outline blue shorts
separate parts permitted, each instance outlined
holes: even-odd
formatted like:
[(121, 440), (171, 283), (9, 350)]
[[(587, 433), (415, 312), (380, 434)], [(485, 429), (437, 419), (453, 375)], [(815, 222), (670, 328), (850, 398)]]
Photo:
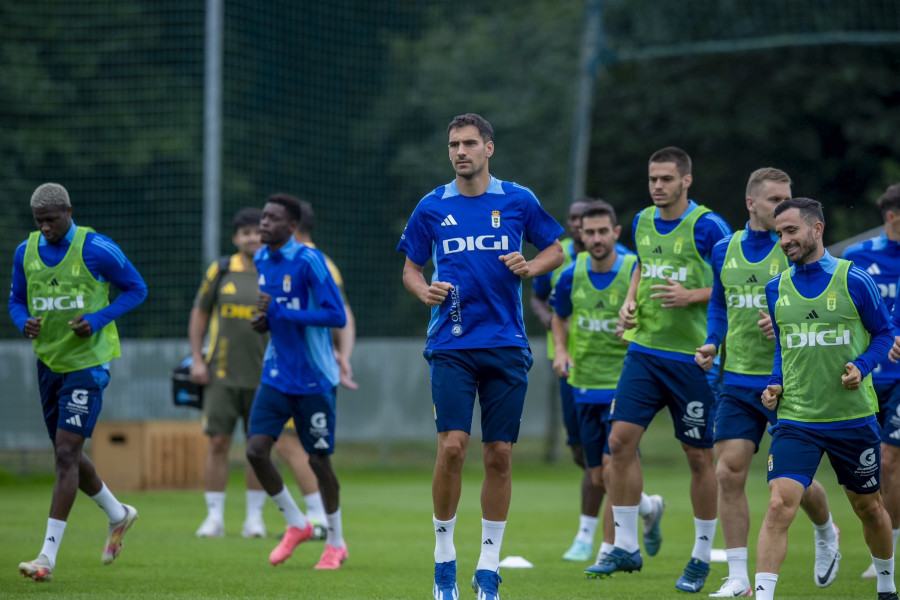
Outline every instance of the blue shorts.
[(103, 392), (109, 383), (110, 377), (108, 369), (98, 366), (67, 373), (55, 373), (39, 359), (37, 365), (39, 388), (45, 424), (50, 440), (55, 440), (57, 428), (90, 438), (102, 408)]
[(481, 410), (482, 442), (517, 442), (528, 382), (527, 374), (533, 363), (532, 352), (527, 348), (505, 347), (497, 348), (454, 350), (426, 350), (424, 354), (430, 365), (434, 414), (437, 432), (456, 430), (470, 433), (475, 399), (477, 392)]
[(609, 416), (610, 404), (584, 403), (576, 403), (575, 408), (587, 466), (591, 468), (601, 466), (604, 454), (609, 454), (608, 440), (609, 428)]
[(579, 419), (576, 412), (573, 388), (568, 383), (567, 378), (560, 378), (559, 383), (563, 421), (567, 434), (566, 444), (571, 447), (582, 445), (579, 429)]
[(878, 421), (882, 428), (882, 442), (894, 446), (900, 446), (900, 382), (895, 382), (886, 384), (876, 384), (875, 389), (879, 402), (879, 408)]
[(278, 438), (289, 419), (293, 418), (299, 440), (308, 454), (333, 455), (335, 443), (335, 396), (333, 391), (321, 394), (309, 395), (287, 394), (263, 383), (258, 388), (251, 409), (247, 437), (260, 434)]
[(712, 448), (713, 418), (715, 400), (706, 377), (706, 372), (694, 363), (676, 361), (641, 352), (627, 352), (610, 415), (610, 420), (629, 422), (646, 428), (660, 409), (667, 407), (672, 415), (675, 437), (687, 445), (700, 448)]
[(827, 453), (839, 483), (854, 493), (861, 494), (874, 493), (880, 489), (880, 467), (881, 461), (880, 428), (874, 419), (870, 425), (851, 429), (815, 429), (797, 426), (789, 422), (781, 421), (772, 428), (772, 440), (767, 465), (767, 481), (781, 477), (792, 478), (807, 487), (814, 477), (823, 453)]
[(723, 386), (722, 390), (718, 397), (715, 412), (714, 441), (734, 439), (747, 439), (754, 443), (758, 452), (760, 442), (769, 424), (775, 424), (777, 420), (776, 411), (767, 409), (762, 403), (761, 398), (762, 390), (732, 386)]

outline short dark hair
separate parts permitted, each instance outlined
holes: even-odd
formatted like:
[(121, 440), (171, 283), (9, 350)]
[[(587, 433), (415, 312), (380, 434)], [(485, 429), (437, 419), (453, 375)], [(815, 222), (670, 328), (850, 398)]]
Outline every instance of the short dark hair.
[(278, 204), (284, 207), (293, 221), (299, 223), (302, 217), (301, 201), (297, 197), (284, 193), (276, 193), (269, 196), (266, 202)]
[(777, 206), (774, 211), (775, 218), (787, 210), (794, 208), (798, 209), (802, 218), (807, 224), (812, 225), (816, 222), (821, 222), (824, 224), (824, 216), (821, 202), (812, 199), (800, 197), (788, 199)]
[(299, 200), (301, 211), (301, 217), (298, 221), (297, 228), (298, 233), (311, 234), (313, 229), (315, 215), (311, 203), (305, 200)]
[(493, 129), (489, 122), (479, 115), (474, 113), (468, 113), (456, 116), (449, 124), (447, 130), (448, 135), (452, 130), (468, 126), (475, 126), (478, 130), (484, 142), (493, 141), (494, 135)]
[(233, 230), (233, 234), (238, 232), (238, 230), (244, 227), (254, 226), (258, 227), (261, 217), (262, 211), (258, 208), (248, 207), (242, 209), (235, 214), (232, 222)]
[(692, 173), (692, 162), (690, 157), (683, 149), (673, 146), (669, 146), (656, 151), (651, 155), (649, 163), (663, 163), (670, 162), (675, 163), (677, 170), (682, 177)]
[(582, 220), (589, 217), (596, 217), (609, 216), (612, 224), (615, 228), (617, 224), (617, 219), (615, 210), (613, 206), (607, 202), (601, 199), (594, 199), (588, 203), (586, 210), (581, 215)]
[(888, 187), (882, 196), (878, 199), (877, 204), (883, 218), (885, 217), (888, 211), (900, 214), (900, 183), (896, 183)]

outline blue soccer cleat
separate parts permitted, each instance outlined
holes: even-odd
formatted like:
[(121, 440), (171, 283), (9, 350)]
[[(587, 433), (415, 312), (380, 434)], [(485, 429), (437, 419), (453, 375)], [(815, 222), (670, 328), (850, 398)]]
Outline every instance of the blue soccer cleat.
[(473, 590), (475, 591), (477, 600), (500, 600), (498, 592), (498, 587), (502, 580), (497, 572), (489, 570), (482, 569), (476, 571), (472, 581)]
[(660, 495), (653, 495), (648, 498), (655, 504), (655, 509), (650, 514), (643, 517), (643, 533), (644, 549), (649, 556), (655, 556), (659, 551), (662, 541), (662, 533), (660, 527), (660, 523), (665, 507), (665, 501)]
[(590, 578), (604, 578), (611, 577), (615, 572), (620, 571), (628, 573), (635, 571), (640, 571), (642, 567), (642, 557), (639, 549), (631, 554), (616, 546), (612, 551), (601, 559), (594, 565), (590, 566), (585, 569), (585, 574)]
[(708, 563), (699, 560), (695, 558), (691, 558), (682, 575), (677, 581), (675, 585), (676, 589), (686, 592), (693, 593), (699, 592), (704, 586), (706, 577), (708, 576), (710, 568)]
[(435, 569), (433, 593), (434, 600), (457, 600), (459, 596), (456, 579), (456, 560), (439, 563), (435, 563)]

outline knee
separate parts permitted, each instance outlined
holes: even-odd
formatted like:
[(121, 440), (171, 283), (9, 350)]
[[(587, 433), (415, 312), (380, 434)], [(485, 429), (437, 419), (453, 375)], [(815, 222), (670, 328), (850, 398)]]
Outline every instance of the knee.
[(712, 449), (699, 448), (684, 446), (685, 453), (690, 470), (694, 473), (699, 473), (708, 470), (715, 470)]
[(439, 447), (439, 460), (450, 466), (461, 469), (466, 457), (466, 446), (461, 440), (454, 438), (448, 438), (442, 441)]
[(605, 491), (605, 479), (604, 470), (601, 465), (601, 467), (589, 468), (590, 476), (592, 485), (596, 488), (602, 491)]
[(270, 459), (270, 453), (273, 440), (264, 435), (254, 435), (247, 440), (246, 453), (248, 461), (252, 464), (258, 464), (266, 461)]
[(508, 475), (511, 469), (512, 448), (510, 444), (493, 443), (485, 446), (484, 459), (484, 466), (486, 471), (490, 471), (496, 474)]
[(882, 446), (881, 475), (882, 479), (886, 479), (893, 478), (896, 469), (900, 463), (897, 456), (900, 452), (900, 448), (892, 447), (887, 447), (884, 445)]
[(608, 440), (608, 444), (610, 452), (610, 457), (615, 460), (619, 460), (635, 456), (637, 452), (637, 442), (630, 433), (623, 432), (614, 428), (610, 434)]
[(747, 472), (730, 464), (724, 460), (720, 460), (716, 466), (716, 476), (718, 483), (720, 489), (724, 491), (738, 491), (743, 490), (746, 482)]
[(226, 455), (230, 448), (230, 440), (229, 436), (217, 435), (213, 435), (209, 437), (209, 442), (208, 451), (213, 455)]
[(796, 512), (796, 508), (787, 503), (784, 498), (780, 495), (773, 494), (770, 498), (766, 512), (765, 521), (771, 526), (787, 527), (791, 522)]
[(864, 496), (858, 496), (852, 503), (853, 508), (859, 519), (864, 522), (869, 523), (877, 522), (883, 518), (888, 518), (879, 495), (876, 499), (875, 495), (871, 494)]
[(576, 446), (572, 446), (572, 456), (574, 463), (578, 466), (583, 469), (587, 468), (585, 458), (584, 447), (580, 445)]

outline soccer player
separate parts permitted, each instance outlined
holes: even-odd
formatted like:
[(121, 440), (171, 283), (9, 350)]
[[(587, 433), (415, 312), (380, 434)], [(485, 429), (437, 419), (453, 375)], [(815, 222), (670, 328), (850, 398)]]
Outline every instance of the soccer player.
[[(581, 486), (581, 511), (578, 530), (571, 546), (563, 555), (563, 559), (569, 561), (586, 561), (592, 557), (594, 536), (599, 522), (598, 516), (603, 498), (603, 489), (595, 486), (585, 460), (584, 448), (580, 436), (573, 393), (566, 376), (560, 376), (558, 381), (563, 421), (567, 433), (566, 444), (570, 447), (574, 461), (583, 471)], [(532, 311), (547, 329), (547, 352), (552, 367), (554, 359), (554, 345), (551, 329), (554, 312), (548, 301), (562, 272), (574, 262), (577, 254), (585, 250), (580, 231), (581, 218), (586, 208), (594, 199), (585, 197), (570, 204), (566, 222), (569, 237), (561, 240), (564, 253), (563, 265), (552, 271), (534, 278), (532, 284), (533, 292), (529, 303)]]
[[(457, 599), (456, 556), (453, 535), (461, 489), (461, 472), (468, 445), (476, 391), (481, 405), (482, 453), (485, 472), (481, 496), (482, 516), (481, 554), (472, 581), (478, 600), (498, 600), (499, 556), (510, 502), (512, 446), (517, 439), (527, 386), (527, 373), (533, 361), (524, 330), (521, 299), (522, 279), (549, 272), (562, 263), (561, 226), (546, 213), (532, 192), (519, 184), (499, 180), (489, 175), (488, 162), (494, 152), (493, 129), (481, 116), (469, 113), (455, 117), (448, 126), (449, 157), (456, 174), (455, 179), (427, 194), (417, 205), (404, 230), (397, 249), (407, 254), (402, 279), (407, 290), (432, 309), (424, 355), (431, 366), (433, 407), (438, 437), (438, 450), (432, 485), (436, 545), (433, 595), (436, 600)], [(529, 262), (521, 254), (523, 239), (533, 244), (540, 252)], [(430, 258), (434, 263), (434, 274), (429, 285), (422, 271)]]
[[(789, 266), (788, 260), (778, 245), (774, 221), (774, 209), (791, 196), (791, 181), (786, 172), (772, 168), (761, 168), (751, 174), (746, 189), (746, 204), (749, 216), (746, 228), (722, 239), (713, 248), (712, 257), (714, 278), (712, 294), (708, 308), (707, 341), (697, 350), (695, 361), (704, 369), (710, 369), (719, 349), (724, 346), (723, 391), (718, 395), (715, 417), (714, 451), (717, 459), (718, 511), (724, 537), (730, 575), (721, 587), (709, 597), (752, 596), (747, 567), (750, 516), (745, 487), (750, 465), (768, 425), (776, 422), (776, 413), (763, 407), (759, 400), (771, 374), (775, 343), (765, 299), (764, 287), (766, 282)], [(839, 559), (837, 530), (832, 521), (824, 488), (813, 479), (801, 498), (801, 505), (810, 517), (815, 527), (816, 556), (813, 579), (818, 587), (828, 587), (836, 577)]]
[(874, 281), (862, 269), (845, 260), (834, 259), (823, 247), (824, 219), (820, 202), (806, 198), (795, 198), (782, 202), (775, 210), (775, 228), (782, 250), (794, 266), (767, 282), (765, 293), (776, 342), (772, 376), (760, 399), (767, 409), (777, 409), (778, 422), (773, 429), (768, 464), (770, 499), (758, 539), (755, 584), (757, 600), (773, 599), (779, 570), (786, 554), (788, 529), (796, 514), (805, 488), (809, 485), (825, 452), (862, 525), (863, 533), (877, 571), (878, 600), (897, 600), (890, 520), (879, 493), (880, 439), (876, 416), (878, 405), (869, 373), (887, 355), (893, 343), (888, 314)]
[(666, 147), (652, 154), (648, 165), (649, 191), (654, 205), (639, 212), (634, 221), (633, 229), (640, 265), (635, 271), (619, 315), (630, 343), (610, 416), (612, 424), (608, 442), (611, 454), (608, 490), (615, 518), (615, 547), (592, 571), (599, 576), (609, 576), (618, 571), (640, 570), (643, 562), (636, 537), (639, 503), (643, 486), (638, 447), (644, 431), (658, 411), (667, 406), (672, 416), (676, 437), (680, 442), (691, 472), (691, 492), (696, 536), (690, 559), (675, 588), (688, 592), (699, 592), (708, 576), (711, 547), (716, 525), (716, 483), (712, 449), (712, 414), (715, 400), (704, 371), (693, 361), (696, 349), (706, 337), (706, 307), (711, 293), (712, 277), (710, 266), (712, 246), (731, 231), (727, 224), (713, 212), (687, 198), (692, 179), (690, 156), (678, 147)]
[[(57, 183), (45, 183), (34, 191), (30, 203), (37, 229), (15, 250), (8, 310), (15, 325), (32, 343), (36, 355), (39, 386), (45, 424), (55, 452), (55, 482), (44, 542), (36, 559), (18, 564), (19, 573), (38, 582), (50, 581), (69, 515), (79, 489), (97, 503), (109, 520), (108, 536), (102, 552), (102, 563), (111, 564), (121, 552), (123, 537), (138, 517), (137, 509), (118, 501), (95, 471), (93, 463), (83, 452), (84, 440), (91, 436), (102, 406), (103, 392), (109, 382), (109, 361), (122, 355), (115, 320), (143, 302), (148, 290), (139, 273), (112, 239), (72, 222), (73, 209), (66, 189)], [(121, 292), (109, 303), (109, 283)]]
[[(210, 265), (195, 298), (189, 321), (188, 332), (192, 356), (191, 381), (204, 386), (203, 429), (209, 440), (205, 469), (207, 516), (196, 532), (197, 537), (224, 537), (224, 511), (228, 473), (228, 455), (235, 426), (240, 417), (246, 434), (252, 402), (259, 380), (267, 337), (254, 332), (249, 323), (255, 315), (258, 296), (257, 273), (252, 259), (260, 246), (259, 224), (261, 212), (258, 208), (245, 208), (234, 215), (232, 241), (238, 251), (228, 258), (227, 271), (219, 268), (219, 260)], [(246, 515), (242, 530), (243, 537), (265, 537), (266, 531), (262, 516), (266, 495), (249, 464), (245, 471), (246, 493)], [(202, 351), (207, 330), (211, 331), (207, 354)]]
[(290, 417), (299, 425), (297, 431), (319, 485), (327, 515), (328, 533), (324, 551), (315, 569), (337, 570), (349, 555), (343, 537), (339, 498), (339, 483), (330, 459), (334, 449), (335, 408), (334, 389), (339, 384), (339, 368), (332, 349), (330, 328), (344, 326), (346, 314), (339, 292), (320, 252), (293, 240), (292, 233), (301, 217), (300, 201), (288, 194), (274, 194), (267, 199), (260, 224), (261, 240), (265, 245), (256, 253), (255, 261), (259, 277), (259, 314), (252, 323), (257, 331), (270, 331), (270, 340), (264, 357), (262, 375), (251, 412), (246, 454), (263, 487), (284, 516), (287, 528), (282, 540), (269, 555), (270, 564), (277, 565), (288, 559), (298, 544), (313, 538), (314, 526), (299, 509), (271, 459), (271, 449)]
[[(634, 253), (618, 254), (617, 241), (621, 232), (613, 207), (602, 200), (595, 200), (587, 206), (580, 221), (581, 235), (587, 252), (579, 253), (574, 264), (563, 271), (551, 296), (555, 311), (552, 322), (552, 330), (555, 349), (553, 364), (555, 373), (572, 389), (579, 438), (583, 443), (583, 450), (593, 495), (598, 496), (601, 503), (605, 490), (603, 466), (607, 437), (609, 411), (626, 352), (626, 346), (617, 334), (618, 310), (626, 294), (636, 262)], [(660, 496), (648, 497), (642, 493), (642, 503), (645, 507), (645, 545), (652, 556), (658, 552), (661, 537), (659, 522), (664, 505)], [(604, 541), (598, 554), (598, 561), (612, 549), (613, 531), (612, 511), (608, 502), (604, 515)]]
[[(882, 464), (881, 484), (883, 501), (892, 521), (893, 543), (895, 549), (900, 535), (900, 412), (900, 366), (884, 359), (872, 372), (872, 380), (879, 403), (878, 421), (882, 428), (881, 446)], [(896, 300), (897, 284), (900, 273), (900, 184), (890, 185), (877, 202), (884, 222), (884, 229), (881, 235), (850, 246), (843, 252), (843, 258), (850, 261), (867, 272), (877, 284), (888, 310), (892, 310)], [(862, 574), (862, 578), (876, 578), (876, 573), (873, 564)]]

